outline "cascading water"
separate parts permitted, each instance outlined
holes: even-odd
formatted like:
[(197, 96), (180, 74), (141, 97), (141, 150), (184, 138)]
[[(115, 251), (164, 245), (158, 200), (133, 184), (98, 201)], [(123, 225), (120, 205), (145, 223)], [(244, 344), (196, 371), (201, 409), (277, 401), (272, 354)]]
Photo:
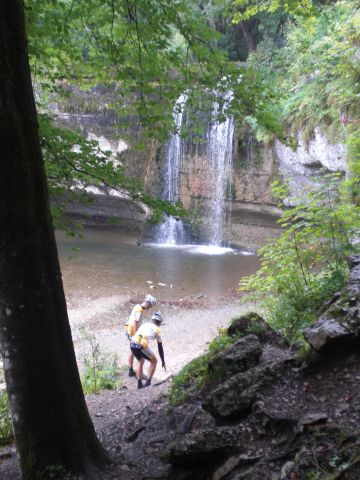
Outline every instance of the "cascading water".
[[(176, 128), (176, 132), (171, 136), (166, 149), (165, 165), (163, 173), (163, 193), (162, 198), (174, 204), (179, 200), (180, 178), (180, 171), (182, 155), (182, 139), (178, 132), (180, 132), (183, 120), (184, 106), (188, 97), (186, 94), (182, 94), (178, 99), (175, 106), (173, 116)], [(156, 239), (157, 243), (172, 245), (180, 244), (184, 242), (185, 235), (183, 222), (170, 216), (159, 226)]]
[[(225, 233), (229, 217), (226, 206), (230, 192), (232, 168), (234, 122), (233, 117), (226, 117), (224, 121), (218, 121), (219, 115), (223, 116), (225, 110), (232, 98), (232, 93), (228, 91), (223, 100), (222, 107), (215, 101), (211, 114), (211, 119), (205, 132), (203, 142), (197, 146), (193, 144), (204, 155), (205, 169), (201, 180), (204, 186), (203, 190), (204, 204), (204, 228), (203, 243), (213, 246), (222, 246), (225, 242)], [(163, 198), (172, 203), (179, 201), (180, 179), (180, 169), (186, 144), (177, 132), (171, 136), (167, 146), (163, 174)], [(157, 231), (156, 242), (161, 244), (172, 245), (184, 244), (185, 238), (184, 224), (173, 217), (167, 217), (166, 221), (161, 224)], [(188, 96), (184, 94), (179, 97), (174, 109), (174, 119), (176, 126), (176, 132), (180, 131), (184, 118), (184, 107)]]
[[(216, 119), (219, 114), (219, 104), (215, 102), (212, 114), (213, 119), (210, 125), (208, 133), (207, 146), (208, 165), (206, 174), (208, 187), (207, 192), (206, 209), (208, 220), (208, 243), (211, 245), (221, 245), (224, 241), (224, 234), (228, 220), (226, 214), (226, 200), (230, 193), (232, 169), (234, 121), (233, 117), (227, 117), (224, 122), (220, 122)], [(232, 93), (228, 92), (223, 100), (225, 108), (232, 99)]]

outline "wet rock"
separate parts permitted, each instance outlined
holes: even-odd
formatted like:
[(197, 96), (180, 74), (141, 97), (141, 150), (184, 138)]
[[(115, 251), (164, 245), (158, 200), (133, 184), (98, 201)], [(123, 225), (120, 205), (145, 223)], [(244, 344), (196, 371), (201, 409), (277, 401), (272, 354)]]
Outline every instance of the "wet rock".
[(340, 292), (336, 294), (328, 304), (317, 322), (305, 329), (304, 336), (308, 343), (318, 352), (326, 352), (338, 347), (343, 347), (352, 344), (358, 345), (360, 337), (360, 255), (353, 255), (349, 257), (349, 264), (351, 269), (349, 281), (346, 287)]
[(164, 453), (164, 458), (173, 464), (188, 467), (200, 462), (215, 463), (238, 450), (237, 446), (238, 442), (238, 433), (235, 428), (221, 427), (214, 429), (202, 429), (186, 435), (168, 445)]
[(233, 376), (209, 393), (202, 405), (205, 410), (219, 420), (240, 417), (249, 412), (253, 403), (257, 400), (259, 391), (280, 375), (285, 369), (295, 365), (299, 361), (294, 358), (289, 358), (277, 362), (273, 362), (258, 366)]
[(260, 357), (262, 353), (262, 349), (258, 337), (252, 334), (241, 338), (231, 346), (212, 357), (208, 364), (209, 369), (218, 374), (223, 376), (223, 378), (228, 378), (234, 374), (242, 372), (257, 365)]

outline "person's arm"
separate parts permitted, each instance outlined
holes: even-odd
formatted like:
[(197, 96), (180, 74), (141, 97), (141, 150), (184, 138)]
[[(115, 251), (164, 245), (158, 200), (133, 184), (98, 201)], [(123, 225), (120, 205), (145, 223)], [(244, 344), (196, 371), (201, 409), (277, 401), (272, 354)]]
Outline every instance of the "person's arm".
[(134, 316), (134, 324), (135, 332), (137, 331), (141, 323), (142, 311), (137, 311)]
[(162, 363), (162, 368), (164, 368), (166, 372), (166, 366), (164, 358), (164, 352), (162, 342), (158, 342), (158, 349), (159, 355), (161, 359)]

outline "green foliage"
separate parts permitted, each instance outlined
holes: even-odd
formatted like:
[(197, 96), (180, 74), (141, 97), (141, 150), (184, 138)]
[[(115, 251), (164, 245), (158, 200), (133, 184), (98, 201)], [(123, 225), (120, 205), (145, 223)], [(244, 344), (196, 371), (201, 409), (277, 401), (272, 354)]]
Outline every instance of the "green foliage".
[(53, 221), (56, 227), (66, 229), (71, 228), (66, 223), (63, 214), (63, 192), (67, 193), (67, 201), (86, 203), (90, 201), (85, 188), (96, 185), (104, 189), (112, 189), (118, 191), (121, 195), (129, 196), (134, 200), (139, 200), (152, 208), (153, 218), (158, 222), (163, 213), (179, 217), (186, 217), (186, 212), (180, 204), (173, 205), (163, 200), (155, 198), (145, 193), (142, 182), (138, 179), (127, 175), (123, 166), (115, 159), (111, 158), (111, 152), (101, 150), (97, 141), (87, 140), (79, 133), (65, 128), (55, 127), (49, 116), (40, 113), (39, 118), (40, 136), (51, 195), (55, 200), (52, 206)]
[(163, 2), (159, 0), (122, 0), (118, 1), (80, 0), (75, 2), (66, 0), (26, 0), (26, 7), (30, 57), (34, 77), (41, 92), (57, 90), (65, 80), (85, 87), (99, 83), (106, 85), (116, 84), (121, 92), (110, 106), (122, 116), (135, 113), (141, 125), (147, 129), (152, 137), (164, 138), (172, 121), (172, 109), (176, 99), (190, 84), (194, 90), (214, 87), (222, 79), (227, 62), (224, 54), (212, 46), (218, 34), (206, 24), (193, 5), (186, 0)]
[(303, 0), (300, 2), (297, 0), (271, 0), (265, 2), (261, 0), (234, 0), (234, 5), (242, 10), (241, 12), (236, 12), (232, 20), (236, 23), (242, 20), (245, 20), (264, 12), (270, 15), (279, 10), (281, 10), (293, 16), (307, 19), (313, 17), (317, 12), (312, 0)]
[(301, 128), (305, 129), (305, 138), (309, 140), (316, 126), (328, 133), (331, 140), (345, 140), (354, 128), (359, 136), (359, 110), (360, 86), (358, 79), (360, 68), (360, 63), (357, 51), (360, 38), (360, 19), (359, 2), (356, 0), (338, 1), (333, 4), (325, 6), (308, 23), (298, 19), (287, 23), (286, 34), (286, 42), (284, 48), (280, 48), (267, 37), (251, 57), (250, 62), (278, 93), (283, 120), (295, 131)]
[(212, 371), (208, 369), (208, 362), (214, 355), (230, 346), (238, 340), (239, 336), (228, 337), (226, 333), (226, 329), (218, 329), (219, 335), (212, 340), (208, 346), (208, 349), (206, 353), (194, 359), (185, 366), (177, 375), (173, 377), (168, 394), (168, 399), (170, 403), (174, 405), (182, 403), (186, 400), (191, 392), (205, 388), (217, 380)]
[[(284, 92), (292, 92), (285, 95), (284, 114), (288, 119), (299, 124), (310, 121), (312, 129), (316, 126), (328, 126), (335, 123), (339, 134), (346, 128), (347, 122), (359, 114), (359, 102), (360, 88), (358, 80), (360, 69), (360, 64), (356, 54), (360, 37), (359, 31), (360, 21), (359, 5), (357, 1), (339, 1), (335, 5), (325, 8), (313, 24), (305, 29), (302, 24), (290, 29), (287, 40), (287, 45), (281, 53), (281, 58), (285, 65), (286, 77), (283, 82)], [(296, 91), (291, 90), (296, 84)]]
[[(295, 206), (286, 210), (279, 221), (284, 230), (279, 238), (260, 249), (261, 267), (257, 273), (242, 280), (240, 284), (241, 290), (249, 291), (253, 300), (260, 303), (267, 313), (269, 323), (279, 330), (293, 342), (300, 338), (304, 327), (315, 320), (316, 311), (324, 301), (341, 288), (346, 280), (348, 271), (346, 259), (349, 254), (359, 250), (358, 237), (360, 226), (360, 208), (351, 204), (344, 186), (339, 180), (338, 175), (324, 175), (325, 184), (320, 191), (311, 192)], [(275, 182), (274, 194), (284, 202), (287, 195), (286, 188)]]
[[(318, 192), (312, 192), (300, 199), (295, 207), (287, 209), (287, 193), (284, 187), (276, 184), (274, 192), (286, 210), (280, 221), (284, 231), (280, 238), (260, 250), (262, 265), (258, 273), (244, 280), (242, 284), (267, 311), (271, 323), (294, 341), (301, 336), (302, 328), (315, 319), (316, 309), (336, 291), (342, 287), (347, 275), (346, 255), (358, 250), (360, 179), (360, 133), (359, 112), (360, 84), (358, 80), (360, 71), (360, 63), (358, 54), (360, 13), (358, 0), (333, 2), (318, 9), (318, 13), (304, 19), (296, 18), (288, 22), (286, 29), (286, 42), (284, 48), (279, 48), (271, 38), (267, 37), (250, 58), (249, 64), (278, 99), (277, 110), (293, 134), (302, 129), (305, 140), (309, 140), (317, 127), (326, 133), (331, 141), (346, 142), (350, 173), (346, 181), (324, 173), (324, 184)], [(258, 138), (266, 140), (261, 129), (251, 117), (248, 123), (255, 131)], [(283, 2), (270, 2), (272, 7), (284, 8)], [(260, 6), (258, 2), (252, 2), (248, 13)]]
[(0, 447), (10, 442), (13, 439), (12, 426), (10, 408), (8, 398), (7, 391), (0, 392)]
[(110, 390), (115, 389), (121, 385), (121, 381), (119, 379), (120, 370), (117, 364), (117, 359), (115, 355), (111, 358), (107, 355), (102, 354), (100, 350), (100, 346), (94, 334), (83, 329), (83, 336), (90, 346), (90, 355), (84, 357), (83, 361), (84, 365), (81, 377), (82, 386), (85, 394), (96, 393), (102, 390), (106, 389)]

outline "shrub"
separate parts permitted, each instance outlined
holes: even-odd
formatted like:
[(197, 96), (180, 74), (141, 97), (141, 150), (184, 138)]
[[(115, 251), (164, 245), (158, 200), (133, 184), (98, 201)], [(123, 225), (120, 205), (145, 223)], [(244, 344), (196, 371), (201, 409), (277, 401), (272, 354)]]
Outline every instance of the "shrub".
[(101, 353), (99, 344), (94, 334), (84, 330), (83, 335), (90, 345), (90, 355), (83, 357), (84, 366), (82, 370), (81, 380), (84, 394), (95, 393), (105, 389), (114, 389), (120, 386), (122, 382), (119, 378), (120, 373), (120, 369), (117, 364), (117, 359), (116, 355), (110, 356)]

